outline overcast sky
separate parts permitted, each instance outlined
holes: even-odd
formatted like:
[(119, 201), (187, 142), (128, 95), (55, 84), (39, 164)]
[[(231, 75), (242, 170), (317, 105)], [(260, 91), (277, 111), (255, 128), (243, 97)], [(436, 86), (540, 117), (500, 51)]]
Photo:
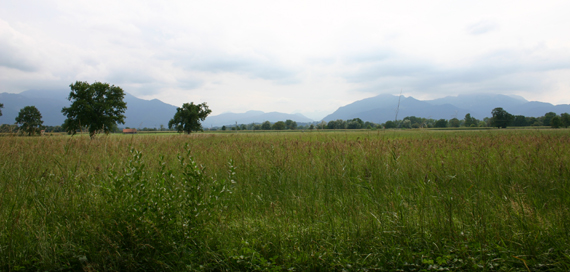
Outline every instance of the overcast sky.
[(120, 86), (127, 92), (144, 99), (156, 98), (177, 106), (187, 102), (207, 102), (215, 115), (225, 112), (244, 112), (248, 110), (277, 111), (288, 113), (300, 112), (314, 119), (319, 119), (348, 103), (380, 94), (402, 94), (420, 99), (430, 99), (469, 93), (495, 93), (520, 95), (528, 99), (560, 104), (570, 104), (570, 1), (497, 1), (452, 1), (221, 1), (49, 1), (1, 0), (0, 5), (0, 92), (18, 93), (30, 89), (69, 89), (69, 84), (76, 81), (100, 81)]

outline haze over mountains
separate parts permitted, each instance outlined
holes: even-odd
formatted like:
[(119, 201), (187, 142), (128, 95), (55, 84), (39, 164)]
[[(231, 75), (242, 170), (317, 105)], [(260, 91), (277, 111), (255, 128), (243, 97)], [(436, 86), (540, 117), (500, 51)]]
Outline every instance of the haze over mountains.
[[(402, 97), (386, 94), (382, 94), (377, 96), (353, 102), (337, 109), (336, 111), (326, 116), (323, 120), (327, 122), (332, 120), (360, 118), (364, 121), (380, 123), (395, 119), (399, 102), (398, 119), (402, 119), (407, 116), (412, 116), (439, 119), (464, 118), (465, 114), (469, 113), (474, 117), (480, 119), (491, 116), (492, 108), (501, 107), (512, 114), (537, 117), (549, 112), (560, 114), (566, 112), (570, 113), (570, 105), (566, 104), (560, 105), (534, 101), (530, 102), (519, 96), (509, 96), (497, 94), (478, 94), (451, 96), (438, 99), (422, 101), (411, 97)], [(13, 124), (20, 109), (26, 106), (35, 105), (41, 113), (46, 126), (57, 126), (62, 124), (65, 118), (61, 112), (61, 108), (69, 106), (70, 102), (66, 98), (69, 94), (69, 90), (44, 91), (36, 90), (30, 90), (18, 94), (8, 93), (0, 93), (0, 103), (4, 104), (0, 118), (0, 124)], [(177, 107), (163, 102), (157, 99), (149, 100), (140, 99), (127, 93), (125, 97), (127, 107), (125, 124), (119, 127), (145, 128), (160, 128), (160, 124), (167, 128), (168, 122), (176, 112)], [(308, 118), (301, 114), (291, 114), (276, 112), (266, 112), (251, 110), (244, 113), (224, 113), (208, 117), (203, 123), (203, 128), (218, 127), (226, 125), (261, 123), (265, 121), (275, 122), (289, 119), (297, 122), (304, 123), (316, 121)]]

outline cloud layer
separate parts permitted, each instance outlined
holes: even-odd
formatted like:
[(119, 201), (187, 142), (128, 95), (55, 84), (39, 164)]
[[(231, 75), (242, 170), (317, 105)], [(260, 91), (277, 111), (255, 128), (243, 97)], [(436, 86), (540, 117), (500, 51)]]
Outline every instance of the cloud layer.
[(459, 2), (455, 1), (402, 1), (394, 2), (372, 1), (290, 1), (279, 3), (263, 1), (168, 1), (15, 1), (7, 0), (0, 4), (0, 92), (19, 92), (30, 89), (65, 89), (76, 80), (109, 82), (136, 96), (159, 99), (177, 105), (187, 102), (207, 102), (216, 114), (229, 111), (240, 112), (253, 109), (267, 111), (300, 112), (318, 120), (326, 112), (359, 99), (382, 93), (405, 94), (424, 99), (475, 92), (517, 94), (529, 99), (556, 103), (570, 103), (570, 37), (566, 34), (570, 21), (565, 11), (570, 10), (570, 3), (562, 1), (521, 1), (515, 6), (506, 1)]

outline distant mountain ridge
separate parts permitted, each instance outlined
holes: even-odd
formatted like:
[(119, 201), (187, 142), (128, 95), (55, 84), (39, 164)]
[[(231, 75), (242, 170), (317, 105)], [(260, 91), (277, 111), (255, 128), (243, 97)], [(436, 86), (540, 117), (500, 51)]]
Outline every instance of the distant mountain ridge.
[[(521, 115), (535, 117), (543, 116), (546, 112), (554, 112), (558, 114), (566, 112), (570, 113), (570, 105), (566, 104), (558, 105), (535, 101), (528, 101), (521, 97), (493, 94), (475, 94), (452, 96), (437, 99), (421, 101), (412, 97), (402, 97), (386, 94), (382, 94), (353, 102), (339, 108), (334, 112), (326, 116), (323, 120), (328, 121), (340, 119), (344, 120), (356, 118), (371, 122), (380, 123), (395, 119), (399, 100), (398, 120), (410, 116), (438, 119), (464, 118), (465, 114), (469, 113), (474, 117), (480, 119), (491, 116), (492, 108), (501, 107), (513, 115)], [(64, 123), (65, 118), (61, 112), (62, 108), (71, 105), (68, 100), (69, 90), (30, 90), (18, 94), (8, 93), (0, 93), (0, 103), (4, 104), (0, 118), (0, 124), (14, 124), (18, 112), (25, 106), (36, 106), (41, 113), (46, 126), (58, 126)], [(157, 99), (149, 100), (140, 99), (127, 93), (124, 98), (127, 105), (125, 124), (119, 127), (145, 128), (158, 128), (162, 125), (167, 128), (168, 121), (175, 115), (177, 107), (163, 102)], [(210, 116), (202, 123), (204, 128), (217, 127), (239, 124), (261, 123), (265, 121), (275, 122), (289, 119), (301, 123), (314, 122), (301, 114), (290, 114), (275, 112), (251, 111), (243, 113), (224, 113), (214, 116)]]
[[(26, 106), (36, 106), (42, 115), (42, 119), (46, 126), (61, 126), (66, 118), (61, 112), (62, 107), (67, 107), (71, 104), (67, 99), (70, 91), (66, 90), (53, 90), (49, 91), (35, 90), (29, 90), (18, 94), (8, 93), (0, 93), (0, 101), (5, 105), (2, 110), (3, 116), (0, 116), (0, 124), (11, 124), (15, 123), (15, 119), (21, 109)], [(159, 128), (161, 124), (167, 127), (169, 121), (175, 114), (177, 107), (163, 102), (157, 99), (149, 100), (140, 99), (126, 93), (124, 100), (127, 104), (126, 117), (124, 125), (118, 125), (121, 127), (144, 128)]]
[(260, 123), (268, 121), (273, 123), (279, 121), (292, 120), (296, 122), (313, 122), (313, 120), (308, 118), (301, 114), (289, 114), (277, 112), (271, 112), (267, 113), (260, 111), (251, 110), (244, 113), (224, 113), (214, 116), (210, 116), (206, 118), (204, 122), (202, 122), (204, 128), (213, 127), (218, 127), (228, 125), (242, 124)]
[[(454, 118), (463, 119), (466, 114), (470, 113), (472, 117), (482, 119), (485, 117), (491, 117), (491, 111), (497, 107), (501, 107), (513, 115), (520, 115), (536, 117), (542, 116), (548, 112), (554, 112), (558, 114), (566, 112), (570, 113), (570, 105), (566, 104), (558, 105), (553, 105), (549, 103), (539, 102), (534, 101), (530, 102), (519, 96), (511, 96), (496, 94), (472, 94), (466, 95), (450, 96), (438, 99), (422, 101), (411, 97), (401, 97), (397, 118), (400, 120), (407, 116), (412, 116), (436, 119), (450, 119)], [(323, 119), (324, 121), (328, 121), (340, 119), (344, 120), (358, 118), (367, 121), (378, 123), (383, 123), (396, 118), (396, 112), (398, 108), (398, 96), (386, 94), (382, 94), (377, 96), (353, 102), (345, 106), (341, 107), (334, 112)]]
[[(45, 126), (59, 126), (63, 124), (65, 117), (61, 112), (62, 107), (68, 107), (71, 102), (67, 100), (70, 90), (29, 90), (18, 94), (10, 93), (0, 93), (0, 103), (4, 103), (3, 114), (0, 118), (0, 124), (14, 124), (19, 111), (26, 106), (36, 106), (42, 115), (42, 119)], [(145, 128), (159, 128), (162, 125), (167, 128), (169, 120), (176, 114), (177, 107), (163, 102), (157, 99), (149, 100), (140, 99), (126, 92), (124, 100), (127, 104), (125, 124), (118, 127)], [(236, 121), (240, 124), (260, 123), (266, 121), (275, 122), (289, 119), (299, 122), (314, 122), (301, 114), (290, 114), (275, 112), (249, 111), (245, 113), (225, 113), (215, 116), (210, 116), (202, 123), (204, 128), (215, 127), (226, 125), (233, 125)]]

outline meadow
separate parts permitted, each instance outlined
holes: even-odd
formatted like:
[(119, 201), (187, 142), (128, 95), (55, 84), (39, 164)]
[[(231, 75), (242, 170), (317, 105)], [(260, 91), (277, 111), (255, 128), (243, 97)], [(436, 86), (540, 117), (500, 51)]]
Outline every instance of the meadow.
[(480, 131), (388, 130), (364, 131), (264, 133), (200, 133), (188, 135), (101, 135), (92, 140), (85, 136), (0, 137), (0, 271), (70, 270), (109, 271), (173, 270), (178, 271), (415, 271), (436, 270), (527, 271), (570, 271), (570, 130), (492, 130)]

